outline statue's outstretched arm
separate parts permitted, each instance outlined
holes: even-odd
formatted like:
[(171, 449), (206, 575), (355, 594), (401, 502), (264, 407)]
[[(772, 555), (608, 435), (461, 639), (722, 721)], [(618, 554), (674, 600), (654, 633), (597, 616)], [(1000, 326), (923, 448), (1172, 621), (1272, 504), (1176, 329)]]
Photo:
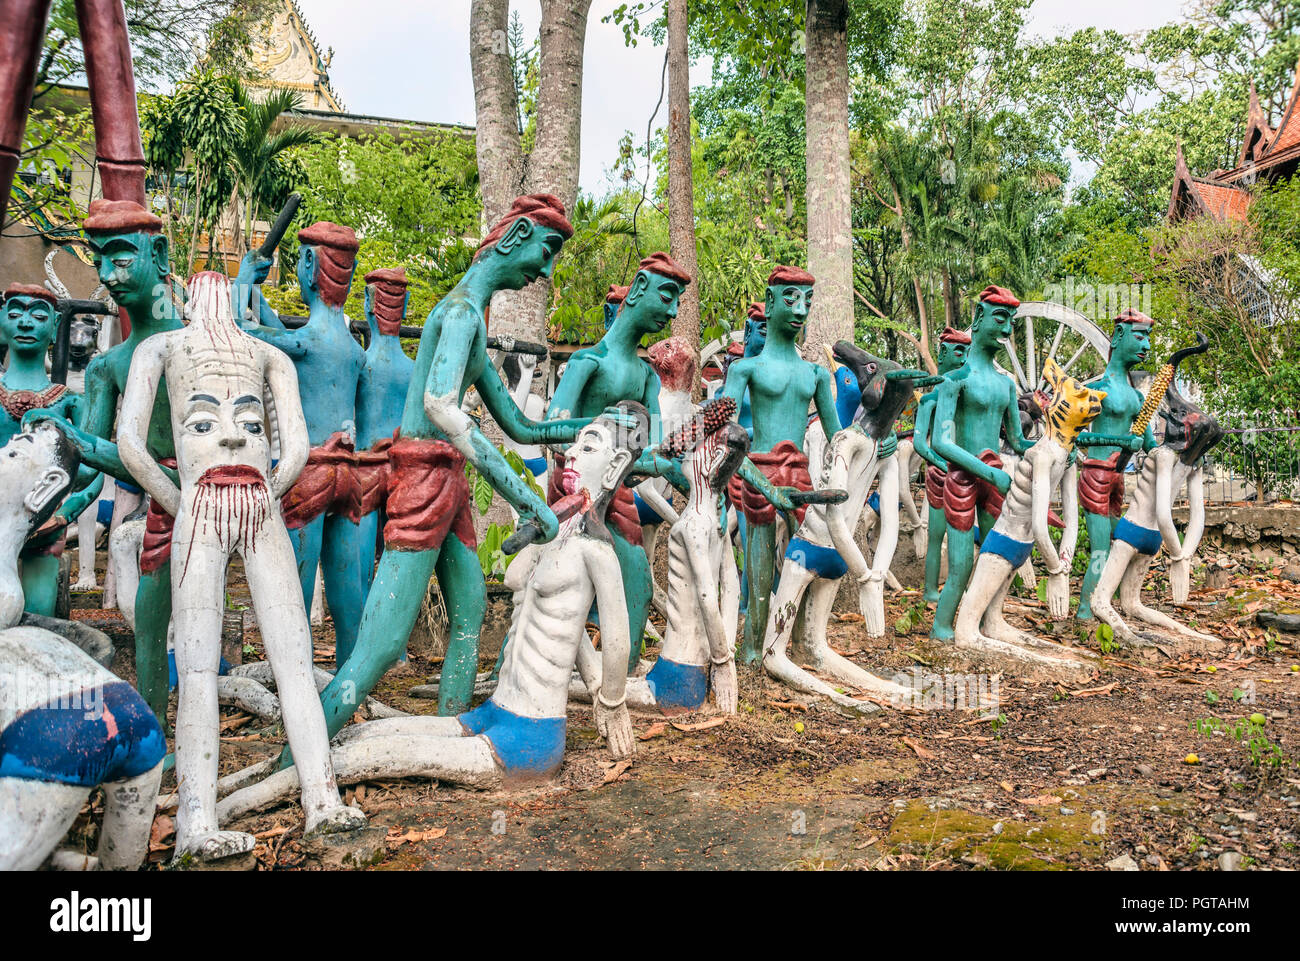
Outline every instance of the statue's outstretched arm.
[(154, 460), (147, 449), (147, 437), (164, 364), (165, 335), (150, 338), (135, 349), (118, 420), (118, 452), (122, 461), (136, 481), (157, 503), (173, 516), (178, 514), (180, 506), (180, 491)]
[(514, 441), (523, 444), (571, 444), (580, 429), (590, 423), (591, 418), (572, 418), (540, 422), (534, 421), (527, 417), (507, 389), (495, 367), (489, 363), (475, 384), (485, 405), (504, 433)]

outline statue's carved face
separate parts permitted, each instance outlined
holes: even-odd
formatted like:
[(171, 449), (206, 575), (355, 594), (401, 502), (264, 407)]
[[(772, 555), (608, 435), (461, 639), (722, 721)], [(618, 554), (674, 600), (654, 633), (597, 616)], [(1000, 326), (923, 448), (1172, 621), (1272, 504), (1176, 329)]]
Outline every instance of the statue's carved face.
[(675, 280), (642, 269), (638, 272), (625, 299), (621, 316), (626, 316), (642, 334), (654, 334), (664, 330), (677, 315), (680, 297), (685, 288)]
[(138, 232), (134, 233), (89, 235), (88, 239), (99, 280), (117, 303), (127, 308), (139, 321), (148, 317), (159, 319), (153, 308), (155, 304), (161, 303), (169, 292), (163, 281), (169, 273), (167, 240), (163, 236)]
[(57, 315), (53, 305), (44, 299), (16, 296), (5, 302), (0, 325), (0, 335), (16, 355), (39, 356), (47, 350), (57, 330)]
[(937, 365), (940, 374), (946, 374), (958, 370), (965, 364), (969, 345), (950, 342), (940, 343)]
[(550, 277), (554, 269), (555, 261), (564, 243), (564, 235), (553, 229), (537, 224), (526, 217), (519, 217), (508, 229), (494, 248), (495, 253), (506, 258), (507, 269), (501, 279), (502, 285), (509, 289), (521, 289), (541, 278)]
[(1010, 337), (1016, 308), (1005, 305), (981, 302), (976, 309), (973, 325), (971, 329), (972, 341), (991, 349), (1000, 341)]
[(265, 414), (261, 397), (250, 393), (239, 393), (235, 397), (214, 387), (193, 392), (186, 400), (183, 413), (182, 430), (177, 438), (177, 454), (183, 478), (193, 479), (210, 468), (231, 465), (252, 466), (266, 476), (270, 467), (270, 450), (265, 428)]
[(744, 356), (749, 357), (755, 356), (761, 353), (767, 337), (767, 324), (766, 319), (758, 320), (750, 318), (746, 320), (744, 328)]
[(768, 286), (765, 301), (765, 309), (768, 330), (778, 330), (792, 338), (797, 338), (802, 334), (813, 299), (813, 287), (800, 285)]
[(1111, 341), (1111, 359), (1119, 359), (1125, 368), (1130, 368), (1145, 361), (1150, 353), (1150, 325), (1122, 323), (1117, 325)]
[(0, 500), (12, 509), (24, 511), (23, 524), (31, 517), (50, 513), (69, 485), (77, 466), (70, 445), (52, 422), (41, 422), (16, 435), (0, 450)]
[(615, 425), (607, 419), (597, 419), (581, 430), (565, 456), (565, 463), (561, 477), (561, 487), (565, 494), (574, 494), (586, 490), (593, 500), (603, 491), (613, 489), (621, 480), (630, 461), (630, 452), (618, 443)]

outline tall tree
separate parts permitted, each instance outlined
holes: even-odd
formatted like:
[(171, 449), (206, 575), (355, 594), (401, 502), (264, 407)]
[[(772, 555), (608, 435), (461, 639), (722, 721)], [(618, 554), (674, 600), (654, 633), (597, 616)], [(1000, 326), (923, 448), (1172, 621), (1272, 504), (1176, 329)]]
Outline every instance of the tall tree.
[(807, 163), (808, 270), (817, 278), (816, 296), (808, 320), (804, 350), (811, 356), (821, 357), (822, 346), (853, 337), (853, 281), (849, 135), (848, 0), (806, 0), (806, 78), (805, 82)]
[[(673, 333), (698, 348), (700, 337), (700, 301), (693, 193), (691, 112), (690, 108), (688, 35), (689, 13), (687, 0), (668, 0), (667, 14), (668, 36), (668, 73), (670, 118), (668, 134), (669, 150), (668, 175), (670, 254), (694, 279), (680, 299), (677, 315), (672, 324)], [(699, 388), (699, 370), (697, 364), (694, 388)]]
[[(531, 150), (525, 153), (519, 122), (519, 97), (509, 35), (509, 0), (471, 0), (470, 49), (477, 122), (476, 141), (485, 224), (491, 224), (505, 212), (516, 195), (546, 191), (558, 196), (569, 211), (576, 203), (580, 156), (583, 55), (590, 0), (542, 0), (536, 114), (536, 137)], [(519, 292), (497, 293), (492, 304), (493, 331), (535, 341), (545, 341), (549, 282), (544, 279)]]

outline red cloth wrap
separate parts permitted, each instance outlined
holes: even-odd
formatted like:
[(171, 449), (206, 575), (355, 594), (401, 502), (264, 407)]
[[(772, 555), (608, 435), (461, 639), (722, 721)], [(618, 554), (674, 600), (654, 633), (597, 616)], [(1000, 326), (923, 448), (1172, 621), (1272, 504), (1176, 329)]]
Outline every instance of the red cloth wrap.
[(933, 465), (928, 465), (926, 470), (925, 479), (926, 496), (929, 507), (939, 510), (943, 510), (944, 500), (944, 490), (947, 472)]
[[(1004, 498), (993, 484), (978, 477), (965, 469), (951, 464), (943, 489), (943, 508), (947, 524), (961, 531), (970, 531), (974, 526), (978, 509), (982, 509), (996, 518), (1000, 513)], [(992, 451), (986, 450), (980, 454), (980, 460), (993, 467), (1001, 469), (1003, 465), (1001, 458)]]
[[(777, 486), (793, 487), (801, 491), (812, 491), (808, 457), (789, 440), (783, 440), (767, 452), (750, 452), (749, 459), (771, 483)], [(762, 494), (741, 478), (738, 473), (729, 480), (728, 491), (729, 499), (733, 506), (742, 511), (750, 524), (773, 524), (776, 518), (776, 509)], [(799, 506), (795, 513), (800, 523), (803, 519), (807, 507)]]
[[(624, 540), (635, 546), (641, 546), (643, 542), (642, 529), (639, 515), (631, 489), (620, 484), (607, 509), (605, 520), (608, 525), (612, 525)], [(553, 507), (561, 498), (568, 496), (560, 487), (560, 480), (564, 464), (562, 458), (557, 455), (548, 474), (547, 504)]]
[(338, 514), (351, 517), (362, 499), (356, 473), (356, 456), (351, 442), (343, 432), (334, 432), (323, 445), (311, 449), (305, 466), (298, 479), (282, 498), (281, 509), (286, 527), (291, 530), (304, 527), (323, 514)]
[[(175, 518), (164, 510), (158, 502), (151, 498), (146, 518), (146, 524), (140, 559), (140, 569), (143, 574), (151, 574), (170, 562), (171, 544)], [(160, 465), (173, 468), (177, 466), (176, 458), (164, 458), (159, 460)]]
[(367, 450), (356, 453), (355, 473), (358, 489), (358, 500), (350, 509), (348, 516), (355, 524), (360, 518), (382, 508), (386, 502), (389, 486), (389, 451), (396, 438), (382, 438)]
[(1116, 451), (1108, 458), (1103, 460), (1078, 458), (1078, 491), (1080, 503), (1085, 511), (1103, 516), (1122, 517), (1125, 488), (1123, 476), (1117, 469), (1120, 451)]
[(386, 510), (388, 519), (383, 531), (385, 547), (399, 550), (422, 551), (439, 549), (450, 531), (470, 550), (476, 549), (476, 536), (470, 506), (470, 491), (464, 470), (465, 458), (445, 440), (397, 437), (388, 449), (387, 495)]

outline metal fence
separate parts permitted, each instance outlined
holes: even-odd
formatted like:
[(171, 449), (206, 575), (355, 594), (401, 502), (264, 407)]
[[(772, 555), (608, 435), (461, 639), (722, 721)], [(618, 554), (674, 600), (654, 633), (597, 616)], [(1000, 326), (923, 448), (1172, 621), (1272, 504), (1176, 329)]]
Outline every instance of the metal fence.
[(1300, 493), (1300, 411), (1280, 406), (1276, 409), (1224, 413), (1215, 415), (1225, 430), (1225, 438), (1208, 454), (1205, 475), (1205, 494), (1207, 502), (1218, 503), (1246, 502), (1258, 504), (1295, 500)]

